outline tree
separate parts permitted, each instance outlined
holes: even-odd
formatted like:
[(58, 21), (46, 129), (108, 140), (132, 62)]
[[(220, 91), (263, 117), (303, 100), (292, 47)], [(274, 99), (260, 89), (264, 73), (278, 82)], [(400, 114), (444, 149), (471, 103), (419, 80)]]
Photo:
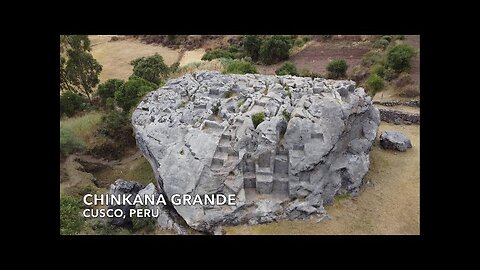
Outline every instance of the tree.
[(74, 114), (87, 108), (88, 106), (88, 100), (83, 96), (68, 90), (62, 93), (60, 97), (60, 113), (61, 115), (65, 115), (69, 117), (73, 116)]
[(293, 44), (290, 36), (279, 36), (275, 35), (267, 38), (263, 41), (259, 52), (259, 56), (262, 62), (268, 65), (284, 60), (288, 59), (289, 55), (289, 51)]
[(262, 40), (256, 35), (245, 35), (243, 39), (243, 47), (247, 54), (251, 57), (253, 61), (257, 61), (259, 57), (259, 51), (261, 46)]
[(109, 98), (114, 98), (115, 92), (120, 89), (121, 86), (125, 83), (123, 80), (117, 79), (109, 79), (103, 83), (98, 86), (97, 94), (100, 98), (100, 101), (103, 106), (105, 106)]
[(156, 89), (157, 85), (137, 76), (132, 75), (127, 82), (124, 83), (119, 89), (119, 90), (115, 92), (115, 101), (119, 107), (121, 107), (124, 112), (128, 111), (139, 102), (140, 98), (147, 93)]
[(134, 66), (133, 71), (133, 75), (137, 76), (155, 84), (160, 84), (162, 80), (166, 78), (170, 72), (169, 68), (164, 62), (163, 57), (156, 53), (155, 55), (148, 57), (142, 57), (136, 59), (130, 62)]
[(91, 103), (91, 94), (94, 88), (99, 82), (98, 77), (102, 69), (102, 67), (93, 57), (90, 52), (90, 42), (87, 35), (72, 35), (68, 36), (60, 36), (60, 90), (68, 90), (86, 95)]

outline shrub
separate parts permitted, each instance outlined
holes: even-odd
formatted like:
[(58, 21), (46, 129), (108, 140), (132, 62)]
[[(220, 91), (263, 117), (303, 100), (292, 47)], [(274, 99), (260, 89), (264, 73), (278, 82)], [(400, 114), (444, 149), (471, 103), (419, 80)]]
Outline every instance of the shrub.
[(384, 72), (384, 79), (388, 81), (390, 81), (398, 77), (398, 73), (396, 71), (389, 67), (387, 67)]
[(268, 65), (271, 64), (276, 63), (280, 61), (288, 59), (289, 55), (289, 51), (292, 47), (291, 38), (290, 36), (280, 36), (274, 35), (265, 39), (262, 43), (259, 51), (259, 55), (260, 59), (263, 63)]
[(61, 115), (65, 115), (69, 117), (73, 116), (76, 113), (85, 109), (89, 106), (88, 99), (85, 97), (71, 91), (66, 91), (61, 94), (60, 99), (60, 113)]
[(369, 67), (375, 64), (380, 63), (380, 65), (383, 61), (383, 57), (381, 53), (374, 51), (368, 51), (362, 58), (362, 65), (368, 67)]
[(283, 75), (297, 75), (297, 70), (295, 65), (291, 62), (285, 62), (280, 68), (275, 71), (276, 75), (282, 76)]
[(130, 119), (127, 113), (115, 111), (112, 111), (103, 117), (99, 128), (99, 132), (107, 137), (112, 139), (116, 142), (120, 143), (121, 145), (125, 145), (130, 143), (133, 137), (132, 135), (133, 133), (131, 124)]
[(176, 61), (178, 62), (173, 63), (169, 68), (169, 72), (172, 73), (177, 72), (179, 68), (180, 62)]
[(411, 46), (404, 44), (400, 44), (391, 48), (387, 53), (387, 66), (391, 68), (398, 73), (404, 71), (408, 70), (410, 67), (411, 58), (415, 55), (415, 50)]
[(262, 40), (256, 35), (245, 35), (243, 39), (243, 47), (247, 55), (251, 57), (253, 61), (257, 61), (259, 58), (259, 52), (262, 42)]
[(287, 86), (285, 89), (286, 94), (291, 100), (292, 98), (292, 94), (290, 89), (291, 88)]
[(411, 74), (405, 73), (401, 73), (395, 81), (395, 86), (398, 88), (400, 88), (410, 84), (412, 84), (413, 81), (410, 75)]
[(125, 112), (129, 111), (132, 107), (138, 104), (141, 97), (147, 93), (156, 89), (157, 85), (137, 76), (131, 76), (128, 81), (123, 84), (118, 91), (115, 92), (115, 101), (123, 110)]
[(397, 34), (396, 39), (400, 40), (404, 40), (405, 39), (405, 35), (398, 35)]
[(287, 112), (289, 111), (284, 110), (282, 113), (282, 115), (284, 119), (284, 120), (288, 122), (289, 121), (291, 117), (291, 113)]
[(225, 61), (225, 68), (224, 73), (227, 74), (245, 74), (249, 73), (253, 74), (257, 72), (256, 68), (254, 64), (248, 61), (235, 59), (236, 60), (229, 61)]
[(69, 234), (76, 234), (80, 232), (84, 225), (85, 221), (80, 212), (80, 201), (77, 199), (71, 196), (61, 194), (60, 199), (60, 232), (62, 235)]
[(230, 47), (224, 48), (214, 49), (207, 52), (203, 55), (202, 60), (210, 61), (214, 59), (222, 58), (239, 59), (243, 57), (244, 55), (243, 53), (237, 45), (231, 45)]
[(408, 84), (410, 85), (406, 85), (400, 89), (400, 91), (399, 96), (403, 97), (410, 98), (416, 97), (420, 95), (420, 90), (418, 86), (419, 85)]
[(228, 91), (224, 93), (224, 98), (229, 98), (235, 95), (236, 93), (235, 91), (231, 90)]
[(306, 35), (308, 36), (303, 36), (302, 40), (306, 43), (307, 42), (311, 40), (312, 38), (313, 37)]
[(100, 98), (100, 103), (104, 106), (108, 105), (107, 104), (107, 100), (110, 98), (114, 98), (115, 93), (124, 83), (124, 81), (119, 79), (109, 79), (103, 83), (98, 86), (97, 94)]
[(378, 64), (374, 65), (371, 69), (371, 74), (376, 74), (381, 77), (384, 78), (385, 74), (385, 68), (384, 66), (380, 64)]
[(263, 112), (259, 112), (252, 115), (252, 120), (254, 127), (254, 128), (258, 128), (256, 127), (265, 120), (265, 113)]
[(313, 78), (322, 77), (322, 75), (311, 71), (305, 68), (303, 69), (299, 72), (299, 76), (304, 77), (309, 77)]
[(296, 47), (302, 47), (306, 42), (301, 38), (299, 38), (295, 40), (294, 45)]
[(80, 150), (84, 147), (82, 143), (79, 141), (77, 137), (73, 136), (72, 132), (70, 130), (61, 127), (60, 130), (60, 153), (62, 157), (65, 157), (71, 153), (75, 151)]
[(372, 74), (368, 79), (366, 83), (368, 90), (373, 97), (377, 92), (378, 92), (384, 88), (384, 81), (381, 77), (376, 74)]
[(390, 41), (383, 38), (379, 38), (381, 39), (376, 40), (374, 44), (373, 45), (374, 48), (380, 49), (384, 50), (383, 49), (387, 48), (390, 43)]
[(346, 73), (348, 66), (345, 60), (343, 59), (334, 59), (336, 60), (332, 60), (327, 66), (327, 70), (329, 74), (328, 76), (331, 78), (337, 78), (344, 77)]
[(392, 37), (391, 35), (385, 35), (380, 38), (383, 39), (389, 42), (391, 42), (393, 38)]
[(162, 80), (166, 78), (170, 72), (169, 68), (164, 62), (163, 57), (156, 53), (155, 55), (148, 57), (142, 57), (136, 59), (130, 62), (134, 66), (133, 71), (133, 75), (137, 76), (155, 84), (160, 84)]

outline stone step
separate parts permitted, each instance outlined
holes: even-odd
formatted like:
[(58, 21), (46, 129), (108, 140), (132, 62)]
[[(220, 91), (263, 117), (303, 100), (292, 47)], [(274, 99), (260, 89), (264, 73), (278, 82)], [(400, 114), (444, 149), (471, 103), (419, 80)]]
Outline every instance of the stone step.
[(270, 167), (257, 167), (256, 170), (256, 174), (259, 175), (259, 174), (264, 175), (272, 175), (272, 171)]
[(255, 188), (256, 186), (256, 177), (255, 173), (251, 172), (247, 172), (243, 174), (244, 187), (247, 188)]
[(223, 167), (224, 161), (226, 160), (218, 158), (214, 157), (213, 156), (211, 165), (212, 169), (215, 168), (219, 168)]
[(279, 174), (288, 175), (288, 171), (289, 165), (288, 156), (286, 155), (276, 155), (275, 158), (274, 168), (274, 172)]
[(268, 194), (272, 193), (273, 187), (273, 175), (268, 175), (258, 174), (257, 172), (256, 179), (256, 189), (258, 193), (267, 194)]
[(289, 193), (289, 180), (288, 176), (278, 175), (274, 175), (273, 179), (273, 191), (274, 193), (287, 194)]
[(292, 148), (292, 150), (299, 151), (304, 151), (304, 145), (302, 144), (294, 144)]
[(230, 141), (232, 137), (230, 134), (225, 134), (224, 132), (221, 136), (221, 140), (224, 139), (222, 140), (226, 140)]

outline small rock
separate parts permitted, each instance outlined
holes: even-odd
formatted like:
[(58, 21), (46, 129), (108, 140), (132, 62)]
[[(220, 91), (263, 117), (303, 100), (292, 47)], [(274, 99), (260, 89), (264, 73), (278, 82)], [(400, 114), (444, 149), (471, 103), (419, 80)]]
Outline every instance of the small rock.
[(411, 140), (402, 133), (394, 131), (385, 131), (381, 134), (380, 138), (380, 142), (381, 146), (385, 149), (390, 149), (405, 152), (408, 148), (412, 148)]

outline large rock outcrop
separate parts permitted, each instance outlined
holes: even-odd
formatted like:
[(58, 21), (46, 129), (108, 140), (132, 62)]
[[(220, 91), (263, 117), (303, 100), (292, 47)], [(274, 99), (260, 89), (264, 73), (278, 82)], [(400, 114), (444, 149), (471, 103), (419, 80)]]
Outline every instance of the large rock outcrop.
[[(379, 111), (373, 107), (371, 99), (362, 88), (356, 88), (354, 81), (339, 81), (286, 76), (248, 75), (223, 75), (217, 72), (203, 71), (168, 81), (165, 86), (146, 95), (134, 111), (132, 121), (138, 146), (153, 167), (159, 190), (168, 199), (174, 194), (236, 194), (236, 206), (201, 206), (175, 205), (172, 209), (193, 229), (201, 231), (213, 231), (218, 225), (246, 223), (253, 224), (272, 221), (281, 218), (304, 218), (310, 215), (324, 213), (324, 205), (332, 202), (335, 195), (339, 193), (357, 194), (369, 165), (369, 152), (380, 121)], [(265, 120), (255, 128), (251, 116), (260, 112), (265, 113)]]

